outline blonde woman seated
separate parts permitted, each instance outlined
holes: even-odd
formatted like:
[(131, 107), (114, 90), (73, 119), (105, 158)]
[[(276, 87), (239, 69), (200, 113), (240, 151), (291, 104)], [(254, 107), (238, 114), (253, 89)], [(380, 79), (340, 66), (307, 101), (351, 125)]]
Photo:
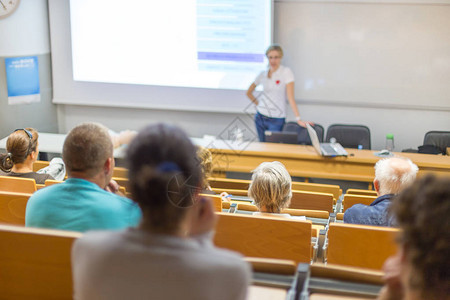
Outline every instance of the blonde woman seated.
[(293, 217), (285, 213), (281, 213), (281, 211), (289, 206), (292, 196), (291, 186), (292, 184), (291, 177), (283, 164), (277, 161), (272, 162), (265, 162), (261, 164), (253, 171), (252, 180), (249, 187), (248, 194), (258, 208), (259, 212), (254, 213), (254, 215), (261, 215), (282, 217), (299, 219), (300, 220), (305, 220), (305, 217)]

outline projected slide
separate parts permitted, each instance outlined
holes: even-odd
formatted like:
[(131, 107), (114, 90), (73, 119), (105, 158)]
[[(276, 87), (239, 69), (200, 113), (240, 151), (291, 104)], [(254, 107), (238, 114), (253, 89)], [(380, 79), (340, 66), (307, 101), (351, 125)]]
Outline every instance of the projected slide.
[(131, 0), (127, 1), (105, 0), (70, 0), (73, 74), (75, 81), (85, 81), (170, 86), (228, 89), (246, 89), (260, 71), (266, 68), (267, 63), (264, 52), (271, 42), (272, 0), (188, 0), (154, 1)]

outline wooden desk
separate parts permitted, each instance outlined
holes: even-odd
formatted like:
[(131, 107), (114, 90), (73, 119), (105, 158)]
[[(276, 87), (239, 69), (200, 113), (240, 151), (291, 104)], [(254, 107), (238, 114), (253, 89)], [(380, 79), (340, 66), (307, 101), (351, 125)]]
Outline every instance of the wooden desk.
[(247, 300), (278, 300), (276, 299), (282, 300), (286, 299), (287, 293), (285, 289), (269, 287), (259, 286), (253, 285), (249, 287), (248, 291)]
[[(372, 182), (374, 177), (374, 165), (381, 158), (373, 154), (378, 151), (369, 150), (346, 149), (349, 154), (349, 157), (343, 157), (325, 158), (317, 154), (312, 146), (282, 144), (266, 143), (250, 143), (245, 148), (239, 149), (234, 149), (222, 141), (217, 141), (212, 145), (216, 147), (210, 149), (213, 154), (213, 167), (214, 171), (250, 172), (254, 169), (261, 163), (265, 161), (279, 161), (284, 164), (291, 175), (294, 176), (312, 178), (322, 178), (368, 182)], [(450, 176), (450, 156), (443, 156), (413, 153), (394, 153), (397, 155), (410, 158), (419, 168), (419, 174), (423, 174), (431, 172), (437, 174)], [(223, 146), (218, 148), (217, 145)]]
[[(239, 143), (223, 140), (209, 140), (198, 138), (191, 138), (193, 143), (204, 146), (210, 149), (213, 155), (213, 165), (214, 171), (224, 172), (228, 171), (249, 173), (264, 161), (279, 161), (284, 164), (292, 176), (312, 178), (321, 178), (368, 182), (372, 182), (374, 177), (374, 164), (381, 158), (374, 155), (375, 150), (368, 150), (346, 149), (349, 154), (348, 157), (325, 158), (317, 154), (312, 146), (266, 143)], [(419, 175), (430, 172), (450, 176), (450, 156), (445, 156), (411, 153), (394, 153), (409, 158), (419, 166)], [(39, 149), (43, 152), (62, 153), (62, 148), (66, 134), (39, 133)], [(125, 157), (126, 144), (114, 150), (114, 157), (121, 158)], [(0, 149), (5, 149), (7, 137), (0, 140)]]
[[(64, 141), (66, 137), (66, 134), (44, 133), (39, 133), (39, 151), (42, 152), (54, 153), (61, 154), (62, 152)], [(126, 145), (122, 145), (114, 150), (114, 158), (121, 158), (125, 157)], [(6, 149), (6, 144), (8, 136), (0, 140), (0, 149)]]

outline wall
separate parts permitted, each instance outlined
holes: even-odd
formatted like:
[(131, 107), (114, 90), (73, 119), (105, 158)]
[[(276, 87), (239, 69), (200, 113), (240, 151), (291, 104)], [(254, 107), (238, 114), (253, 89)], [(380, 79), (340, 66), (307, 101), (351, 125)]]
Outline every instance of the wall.
[[(47, 0), (23, 0), (15, 12), (5, 19), (0, 19), (0, 103), (1, 107), (0, 112), (0, 135), (2, 138), (10, 134), (13, 129), (25, 127), (33, 127), (42, 132), (57, 132), (57, 118), (56, 105), (52, 104), (52, 92), (51, 61), (49, 37), (48, 14)], [(8, 57), (19, 57), (22, 56), (37, 56), (38, 60), (40, 80), (41, 102), (23, 105), (8, 105), (7, 87), (5, 67), (5, 63), (4, 59)]]
[[(328, 97), (317, 99), (303, 91), (306, 80), (300, 64), (316, 59), (313, 53), (304, 53), (299, 57), (294, 51), (303, 40), (296, 35), (295, 29), (303, 25), (297, 18), (306, 18), (308, 12), (333, 14), (327, 18), (331, 21), (338, 19), (342, 22), (352, 14), (362, 13), (370, 17), (370, 11), (385, 13), (393, 10), (401, 15), (402, 11), (408, 12), (409, 18), (414, 18), (414, 12), (418, 13), (427, 8), (427, 21), (433, 20), (434, 8), (444, 7), (439, 14), (439, 20), (445, 19), (450, 20), (450, 12), (448, 4), (435, 4), (431, 7), (424, 3), (410, 4), (405, 1), (401, 3), (361, 3), (345, 3), (333, 1), (318, 2), (306, 1), (275, 1), (275, 41), (285, 45), (286, 51), (285, 63), (292, 66), (296, 70), (297, 82), (296, 96), (303, 119), (312, 120), (326, 127), (333, 123), (365, 124), (371, 129), (373, 149), (384, 149), (385, 133), (394, 133), (396, 150), (415, 147), (423, 144), (423, 135), (430, 130), (450, 130), (449, 96), (444, 88), (438, 94), (438, 98), (427, 99), (426, 95), (417, 98), (417, 82), (408, 82), (409, 86), (403, 87), (401, 102), (385, 100), (379, 102), (375, 96), (367, 101), (358, 101), (353, 94), (349, 96), (350, 101), (336, 97), (332, 92)], [(252, 128), (252, 120), (245, 114), (225, 112), (191, 112), (171, 110), (101, 107), (65, 105), (58, 105), (59, 132), (66, 132), (80, 122), (94, 120), (101, 122), (115, 130), (119, 130), (127, 128), (136, 129), (149, 122), (165, 121), (177, 124), (185, 128), (191, 136), (199, 137), (205, 134), (220, 135), (238, 118)], [(409, 38), (428, 37), (423, 42), (435, 44), (439, 49), (449, 27), (433, 26), (433, 34), (427, 37), (424, 33), (428, 30), (428, 25), (421, 22), (414, 22), (415, 26)], [(398, 45), (395, 35), (385, 35), (381, 32), (378, 38), (383, 40), (383, 45), (371, 45), (378, 51), (383, 51), (391, 45), (406, 53), (411, 50), (406, 44), (404, 48)], [(439, 82), (447, 82), (450, 66), (444, 59), (437, 62), (442, 71), (442, 77), (437, 73), (433, 73), (431, 79), (438, 78)], [(326, 45), (322, 50), (325, 56), (329, 49), (337, 62), (339, 53), (330, 42), (331, 37), (327, 36)], [(349, 69), (355, 70), (359, 69), (359, 64), (351, 65), (347, 54), (342, 52), (342, 59), (346, 61)], [(414, 100), (414, 105), (408, 105), (408, 92)], [(338, 90), (344, 91), (347, 83), (339, 83)], [(420, 45), (420, 40), (415, 40), (412, 45)], [(355, 32), (353, 38), (362, 38)], [(319, 33), (316, 38), (319, 42), (322, 37)], [(345, 24), (339, 24), (340, 28), (345, 28)], [(332, 28), (334, 23), (326, 25)], [(369, 91), (374, 91), (374, 87), (370, 87)], [(396, 25), (394, 21), (393, 28), (394, 32)], [(366, 52), (371, 47), (365, 47)], [(414, 36), (414, 29), (418, 34)], [(428, 79), (427, 84), (433, 81)], [(288, 117), (293, 120), (292, 114)], [(371, 69), (377, 66), (371, 65)], [(321, 16), (326, 19), (327, 15)]]

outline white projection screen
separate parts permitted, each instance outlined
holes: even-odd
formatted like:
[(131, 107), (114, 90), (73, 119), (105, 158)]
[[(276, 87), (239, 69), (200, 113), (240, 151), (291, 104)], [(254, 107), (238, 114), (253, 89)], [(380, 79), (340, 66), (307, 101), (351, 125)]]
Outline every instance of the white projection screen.
[(54, 103), (115, 106), (226, 112), (240, 112), (249, 104), (244, 92), (260, 71), (266, 68), (265, 50), (272, 40), (273, 0), (176, 0), (166, 1), (70, 0), (70, 5), (54, 0), (49, 0), (52, 53), (54, 64)]

